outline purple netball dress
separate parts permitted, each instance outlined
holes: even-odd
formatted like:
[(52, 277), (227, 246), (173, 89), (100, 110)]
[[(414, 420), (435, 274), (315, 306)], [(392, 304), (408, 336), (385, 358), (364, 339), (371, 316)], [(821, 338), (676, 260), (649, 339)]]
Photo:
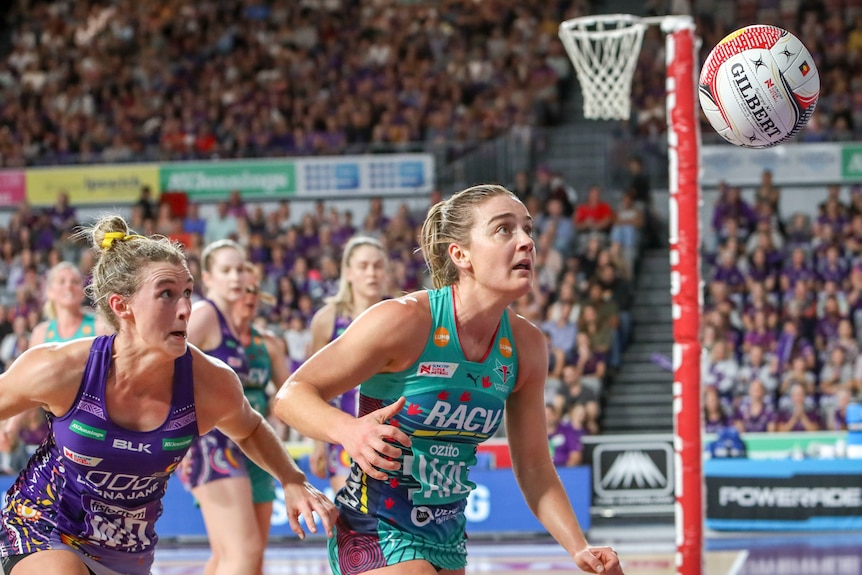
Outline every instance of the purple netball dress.
[(95, 574), (149, 575), (157, 540), (154, 524), (162, 512), (162, 499), (171, 473), (178, 465), (197, 434), (191, 351), (175, 360), (171, 407), (166, 421), (155, 430), (142, 432), (122, 428), (111, 421), (105, 403), (106, 380), (111, 363), (114, 336), (101, 336), (94, 339), (77, 397), (71, 409), (62, 417), (50, 417), (52, 432), (36, 452), (9, 491), (0, 526), (0, 557), (12, 557), (47, 550), (69, 550), (75, 552)]
[[(330, 476), (341, 475), (346, 477), (349, 473), (351, 464), (350, 457), (340, 444), (327, 444), (327, 470)], [(330, 404), (355, 417), (358, 413), (358, 388), (354, 388), (332, 399)], [(344, 316), (336, 316), (334, 323), (331, 341), (340, 336), (347, 328), (353, 320)]]
[[(208, 433), (197, 438), (190, 447), (180, 474), (181, 480), (186, 488), (190, 490), (200, 485), (220, 479), (248, 476), (245, 457), (235, 443), (217, 429), (214, 429)], [(234, 370), (243, 382), (249, 377), (249, 363), (244, 348), (233, 334), (223, 314), (213, 302), (209, 301), (217, 313), (221, 336), (221, 344), (210, 350), (203, 350), (206, 354), (221, 360)]]

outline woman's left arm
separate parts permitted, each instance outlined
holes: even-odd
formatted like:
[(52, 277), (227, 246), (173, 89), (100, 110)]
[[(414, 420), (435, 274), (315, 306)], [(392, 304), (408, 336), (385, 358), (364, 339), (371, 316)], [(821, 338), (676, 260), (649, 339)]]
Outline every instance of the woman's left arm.
[(305, 533), (298, 519), (300, 514), (304, 517), (306, 525), (313, 534), (317, 532), (312, 512), (317, 512), (323, 523), (327, 535), (331, 537), (337, 514), (335, 507), (327, 497), (307, 482), (305, 475), (290, 456), (273, 429), (261, 415), (253, 409), (244, 395), (242, 385), (235, 372), (221, 362), (193, 348), (195, 355), (195, 400), (199, 431), (202, 435), (215, 427), (236, 443), (246, 456), (281, 482), (284, 491), (289, 520), (292, 529), (300, 538), (304, 538)]
[(547, 530), (569, 553), (579, 568), (589, 573), (622, 574), (617, 554), (609, 547), (590, 547), (585, 537), (557, 472), (550, 458), (544, 421), (544, 387), (547, 370), (547, 355), (544, 351), (543, 340), (538, 329), (527, 321), (512, 314), (512, 321), (519, 360), (518, 382), (506, 404), (506, 426), (514, 473), (528, 506)]

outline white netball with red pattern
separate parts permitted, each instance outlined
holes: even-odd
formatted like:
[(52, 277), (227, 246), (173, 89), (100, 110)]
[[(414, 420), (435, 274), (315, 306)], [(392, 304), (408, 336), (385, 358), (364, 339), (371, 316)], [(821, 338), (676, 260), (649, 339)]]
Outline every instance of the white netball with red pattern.
[(702, 109), (713, 128), (730, 143), (747, 148), (765, 148), (779, 144), (790, 138), (804, 127), (814, 110), (820, 93), (820, 78), (812, 56), (798, 38), (784, 29), (767, 25), (752, 25), (740, 29), (726, 36), (711, 52), (704, 63), (699, 80), (699, 97)]

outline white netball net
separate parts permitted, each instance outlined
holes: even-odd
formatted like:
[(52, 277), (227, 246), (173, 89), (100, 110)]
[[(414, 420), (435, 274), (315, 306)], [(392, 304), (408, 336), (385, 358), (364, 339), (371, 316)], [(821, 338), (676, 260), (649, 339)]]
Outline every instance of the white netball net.
[(584, 117), (590, 119), (626, 119), (630, 118), (631, 87), (632, 79), (641, 48), (643, 36), (647, 24), (634, 15), (615, 14), (575, 18), (562, 22), (559, 29), (560, 37), (574, 66), (582, 91), (584, 103)]

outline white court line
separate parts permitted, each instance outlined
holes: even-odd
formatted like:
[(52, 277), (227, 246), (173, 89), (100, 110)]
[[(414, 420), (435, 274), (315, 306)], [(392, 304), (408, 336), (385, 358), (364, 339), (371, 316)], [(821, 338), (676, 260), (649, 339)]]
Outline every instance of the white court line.
[(737, 556), (727, 575), (736, 575), (740, 572), (744, 565), (749, 555), (749, 550), (742, 550)]

